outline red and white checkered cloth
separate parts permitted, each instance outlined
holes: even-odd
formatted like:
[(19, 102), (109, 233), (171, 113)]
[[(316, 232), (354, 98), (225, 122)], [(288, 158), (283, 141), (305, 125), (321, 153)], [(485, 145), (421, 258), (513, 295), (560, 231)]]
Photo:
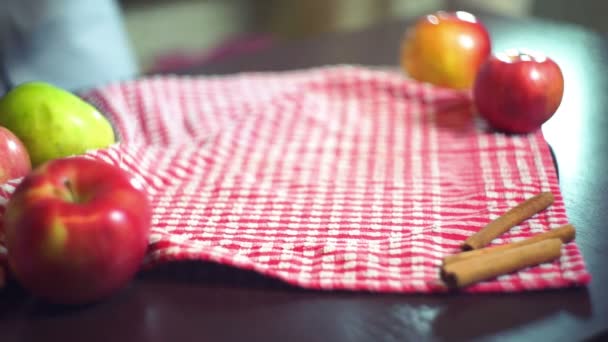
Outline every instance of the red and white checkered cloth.
[[(154, 208), (150, 250), (145, 263), (148, 268), (162, 262), (190, 259), (207, 260), (255, 271), (305, 288), (362, 290), (385, 292), (441, 292), (438, 269), (443, 257), (456, 252), (463, 240), (514, 205), (542, 191), (554, 192), (555, 204), (493, 241), (497, 244), (524, 238), (568, 222), (550, 151), (541, 133), (513, 136), (488, 132), (471, 113), (469, 97), (459, 92), (435, 88), (405, 79), (399, 72), (351, 66), (336, 66), (279, 73), (249, 73), (229, 76), (197, 77), (160, 76), (110, 85), (91, 92), (87, 97), (112, 119), (121, 137), (121, 144), (89, 155), (116, 164), (140, 178), (146, 184)], [(562, 259), (469, 287), (470, 292), (508, 292), (588, 284), (590, 278), (575, 242), (564, 245)], [(4, 186), (4, 200), (11, 192), (10, 184)]]

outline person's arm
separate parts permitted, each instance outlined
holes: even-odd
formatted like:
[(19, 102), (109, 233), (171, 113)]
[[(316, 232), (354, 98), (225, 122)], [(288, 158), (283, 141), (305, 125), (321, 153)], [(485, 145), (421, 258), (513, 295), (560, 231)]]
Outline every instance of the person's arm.
[(4, 87), (30, 81), (45, 81), (70, 90), (80, 90), (101, 85), (108, 82), (131, 78), (136, 76), (138, 70), (128, 41), (119, 6), (112, 0), (3, 0), (3, 22), (0, 28), (0, 64), (0, 80)]

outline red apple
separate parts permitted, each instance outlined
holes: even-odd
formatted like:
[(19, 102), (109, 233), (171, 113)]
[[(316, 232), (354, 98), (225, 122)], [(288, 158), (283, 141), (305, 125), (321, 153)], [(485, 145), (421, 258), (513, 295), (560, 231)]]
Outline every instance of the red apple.
[(417, 80), (434, 84), (440, 86), (459, 89), (470, 89), (480, 66), (491, 53), (491, 42), (489, 33), (483, 24), (472, 14), (465, 12), (445, 12), (441, 11), (421, 18), (412, 26), (408, 29), (401, 43), (401, 53), (400, 60), (402, 68), (409, 76)]
[(31, 164), (29, 154), (21, 141), (10, 130), (0, 126), (0, 184), (12, 179), (25, 176), (31, 169)]
[(543, 123), (553, 116), (561, 102), (564, 86), (564, 80), (560, 67), (551, 59), (539, 53), (529, 52), (518, 50), (511, 50), (491, 56), (482, 66), (476, 80), (473, 94), (474, 102), (479, 113), (494, 129), (510, 133), (528, 133), (540, 128)]
[(9, 264), (17, 280), (34, 295), (51, 303), (66, 304), (82, 304), (97, 301), (125, 286), (139, 269), (147, 247), (151, 217), (151, 208), (146, 194), (134, 179), (121, 169), (106, 163), (79, 157), (52, 160), (39, 166), (24, 178), (9, 200), (4, 218)]

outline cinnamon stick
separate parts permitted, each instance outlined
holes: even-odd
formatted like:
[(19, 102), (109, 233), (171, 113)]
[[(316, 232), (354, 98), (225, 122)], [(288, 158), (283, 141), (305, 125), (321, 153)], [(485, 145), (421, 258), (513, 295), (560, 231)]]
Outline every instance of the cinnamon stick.
[(562, 242), (559, 238), (553, 238), (514, 248), (503, 250), (493, 253), (487, 253), (474, 258), (467, 259), (445, 265), (441, 269), (440, 277), (446, 285), (451, 288), (458, 288), (467, 286), (477, 282), (489, 279), (525, 268), (554, 260), (560, 257)]
[(445, 257), (443, 260), (443, 265), (445, 265), (486, 254), (519, 247), (537, 242), (554, 238), (558, 238), (565, 244), (575, 239), (575, 228), (570, 224), (564, 225), (546, 232), (538, 234), (524, 240), (512, 243), (496, 246), (489, 247), (463, 252)]
[(479, 231), (465, 240), (461, 248), (465, 251), (482, 248), (488, 244), (495, 238), (499, 236), (514, 226), (520, 223), (546, 208), (553, 203), (554, 197), (552, 193), (548, 192), (543, 192), (519, 204), (491, 222)]

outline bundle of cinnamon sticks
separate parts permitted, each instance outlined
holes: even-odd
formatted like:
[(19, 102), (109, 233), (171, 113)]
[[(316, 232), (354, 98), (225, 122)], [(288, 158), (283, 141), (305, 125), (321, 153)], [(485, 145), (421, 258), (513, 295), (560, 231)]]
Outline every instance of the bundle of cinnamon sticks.
[(488, 224), (479, 231), (465, 240), (461, 247), (462, 252), (444, 258), (440, 271), (440, 277), (448, 288), (461, 288), (469, 285), (528, 267), (555, 260), (561, 256), (561, 246), (575, 239), (575, 230), (573, 226), (568, 224), (517, 242), (496, 246), (486, 247), (491, 241), (515, 226), (551, 205), (555, 199), (551, 192), (543, 192), (519, 204)]

